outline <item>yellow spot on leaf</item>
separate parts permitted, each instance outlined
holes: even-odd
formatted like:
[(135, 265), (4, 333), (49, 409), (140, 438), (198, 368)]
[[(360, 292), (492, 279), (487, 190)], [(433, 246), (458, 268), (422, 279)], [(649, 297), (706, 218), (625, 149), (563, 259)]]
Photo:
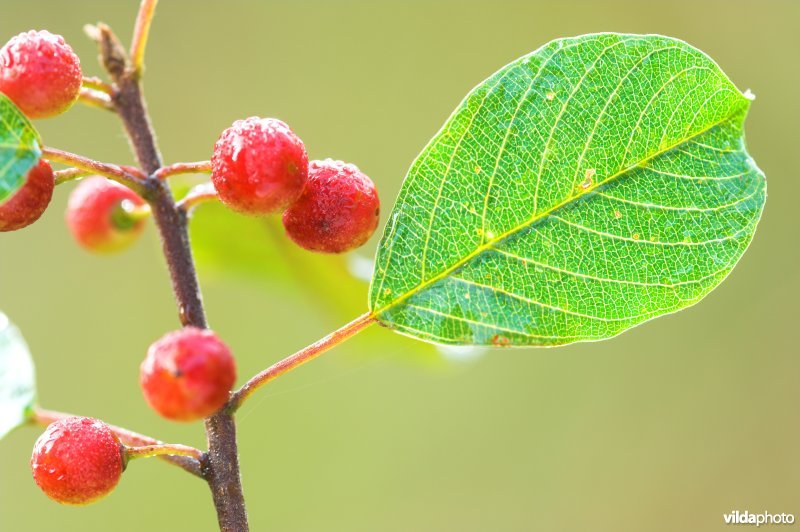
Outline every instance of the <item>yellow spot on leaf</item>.
[(591, 187), (593, 183), (593, 178), (596, 173), (596, 169), (591, 168), (586, 170), (585, 175), (584, 181), (581, 183), (580, 188), (585, 190)]

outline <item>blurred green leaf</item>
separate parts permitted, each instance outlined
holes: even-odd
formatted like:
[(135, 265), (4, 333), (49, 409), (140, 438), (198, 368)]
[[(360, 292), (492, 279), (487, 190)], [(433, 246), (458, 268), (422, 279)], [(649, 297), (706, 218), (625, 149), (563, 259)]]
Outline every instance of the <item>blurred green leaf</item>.
[[(331, 255), (312, 253), (299, 247), (286, 237), (279, 217), (257, 218), (244, 216), (231, 211), (221, 204), (206, 204), (195, 209), (190, 226), (193, 249), (198, 265), (204, 275), (242, 277), (255, 281), (272, 294), (279, 293), (286, 297), (303, 297), (330, 322), (332, 328), (351, 320), (365, 311), (368, 288), (367, 280), (372, 267), (371, 261), (355, 254)], [(359, 343), (368, 354), (402, 352), (404, 360), (416, 360), (426, 365), (439, 363), (444, 359), (433, 349), (394, 335), (377, 335), (375, 341), (364, 341)], [(181, 195), (186, 191), (181, 187), (176, 189), (176, 194)], [(356, 275), (360, 270), (364, 276)]]
[(34, 404), (35, 396), (35, 380), (33, 363), (27, 346), (20, 332), (8, 319), (4, 314), (0, 312), (0, 439), (17, 427), (26, 422)]
[(365, 311), (366, 302), (366, 283), (356, 278), (349, 272), (346, 256), (314, 254), (298, 247), (287, 238), (278, 217), (258, 218), (244, 216), (231, 211), (221, 204), (206, 204), (195, 210), (191, 225), (191, 233), (194, 251), (199, 265), (204, 271), (216, 275), (238, 275), (259, 280), (271, 289), (306, 294), (323, 307), (333, 312), (337, 320), (341, 318), (350, 319)]
[(39, 135), (29, 121), (10, 99), (0, 92), (0, 204), (10, 196), (24, 184), (27, 173), (38, 161), (41, 156), (41, 151)]
[(707, 55), (679, 40), (655, 35), (594, 34), (554, 41), (501, 69), (473, 90), (411, 166), (380, 245), (369, 304), (382, 323), (402, 333), (437, 343), (481, 345), (556, 345), (609, 338), (646, 320), (687, 307), (699, 301), (728, 275), (750, 243), (766, 199), (765, 177), (745, 150), (743, 123), (750, 102)]

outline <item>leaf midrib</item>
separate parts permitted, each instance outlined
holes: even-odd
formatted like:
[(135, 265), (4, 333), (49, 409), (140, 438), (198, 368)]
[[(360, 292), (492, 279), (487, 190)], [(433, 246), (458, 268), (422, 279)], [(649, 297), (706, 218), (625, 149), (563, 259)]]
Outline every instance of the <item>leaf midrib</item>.
[(744, 105), (737, 106), (734, 111), (722, 119), (697, 132), (646, 157), (634, 164), (629, 166), (583, 190), (576, 195), (570, 197), (566, 200), (520, 224), (493, 239), (485, 241), (472, 252), (443, 271), (428, 280), (423, 282), (382, 307), (371, 311), (371, 316), (378, 316), (403, 302), (412, 296), (444, 278), (479, 255), (522, 230), (531, 226), (562, 208), (584, 197), (599, 188), (642, 166), (652, 160), (700, 136), (714, 128), (730, 121), (740, 113), (747, 110), (747, 100), (744, 100)]

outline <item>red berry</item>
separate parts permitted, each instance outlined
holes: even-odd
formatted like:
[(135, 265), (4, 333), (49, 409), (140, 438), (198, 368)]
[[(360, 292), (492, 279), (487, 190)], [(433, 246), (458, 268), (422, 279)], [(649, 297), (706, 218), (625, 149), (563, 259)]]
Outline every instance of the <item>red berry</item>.
[(263, 215), (280, 212), (293, 203), (300, 195), (307, 178), (308, 164), (307, 154), (303, 143), (284, 122), (276, 119), (253, 117), (237, 121), (222, 133), (215, 145), (212, 160), (212, 179), (221, 201), (232, 209), (246, 214)]
[(30, 31), (14, 36), (0, 51), (0, 91), (15, 103), (25, 115), (31, 118), (47, 118), (63, 113), (77, 100), (82, 84), (82, 72), (79, 58), (61, 36), (52, 34), (46, 31)]
[(309, 166), (309, 178), (301, 197), (283, 214), (283, 223), (289, 237), (302, 247), (312, 251), (331, 253), (339, 253), (351, 250), (364, 244), (374, 232), (378, 224), (380, 207), (380, 203), (374, 183), (354, 165), (327, 159), (323, 161), (312, 161)]
[(26, 183), (11, 197), (4, 203), (0, 204), (0, 232), (14, 231), (25, 227), (35, 222), (43, 214), (50, 202), (52, 197), (55, 183), (52, 168), (46, 161), (42, 160), (28, 172)]
[(111, 492), (117, 484), (125, 467), (124, 448), (119, 439), (105, 423), (92, 418), (70, 417), (51, 424), (36, 442), (31, 459), (31, 464), (34, 480), (47, 496), (62, 504), (82, 505), (96, 501)]
[(144, 200), (128, 188), (102, 177), (92, 177), (84, 180), (76, 187), (70, 196), (66, 214), (66, 218), (69, 229), (79, 244), (88, 250), (100, 253), (109, 253), (121, 250), (132, 244), (144, 229), (144, 221), (131, 218), (127, 213), (131, 208), (145, 205)]
[(146, 400), (150, 406), (165, 418), (180, 421), (191, 421), (207, 417), (219, 410), (227, 401), (236, 377), (235, 362), (230, 350), (213, 332), (192, 327), (188, 327), (166, 335), (150, 346), (147, 356), (141, 366), (140, 383)]

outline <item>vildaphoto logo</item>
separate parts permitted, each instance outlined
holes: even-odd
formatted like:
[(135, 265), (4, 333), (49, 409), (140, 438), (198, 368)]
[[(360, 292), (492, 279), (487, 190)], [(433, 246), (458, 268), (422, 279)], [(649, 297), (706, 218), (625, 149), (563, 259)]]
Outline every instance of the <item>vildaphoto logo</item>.
[(724, 524), (754, 525), (757, 527), (763, 525), (790, 525), (795, 523), (795, 515), (788, 513), (784, 513), (772, 514), (768, 512), (754, 513), (747, 511), (741, 512), (736, 510), (727, 514), (723, 514)]

